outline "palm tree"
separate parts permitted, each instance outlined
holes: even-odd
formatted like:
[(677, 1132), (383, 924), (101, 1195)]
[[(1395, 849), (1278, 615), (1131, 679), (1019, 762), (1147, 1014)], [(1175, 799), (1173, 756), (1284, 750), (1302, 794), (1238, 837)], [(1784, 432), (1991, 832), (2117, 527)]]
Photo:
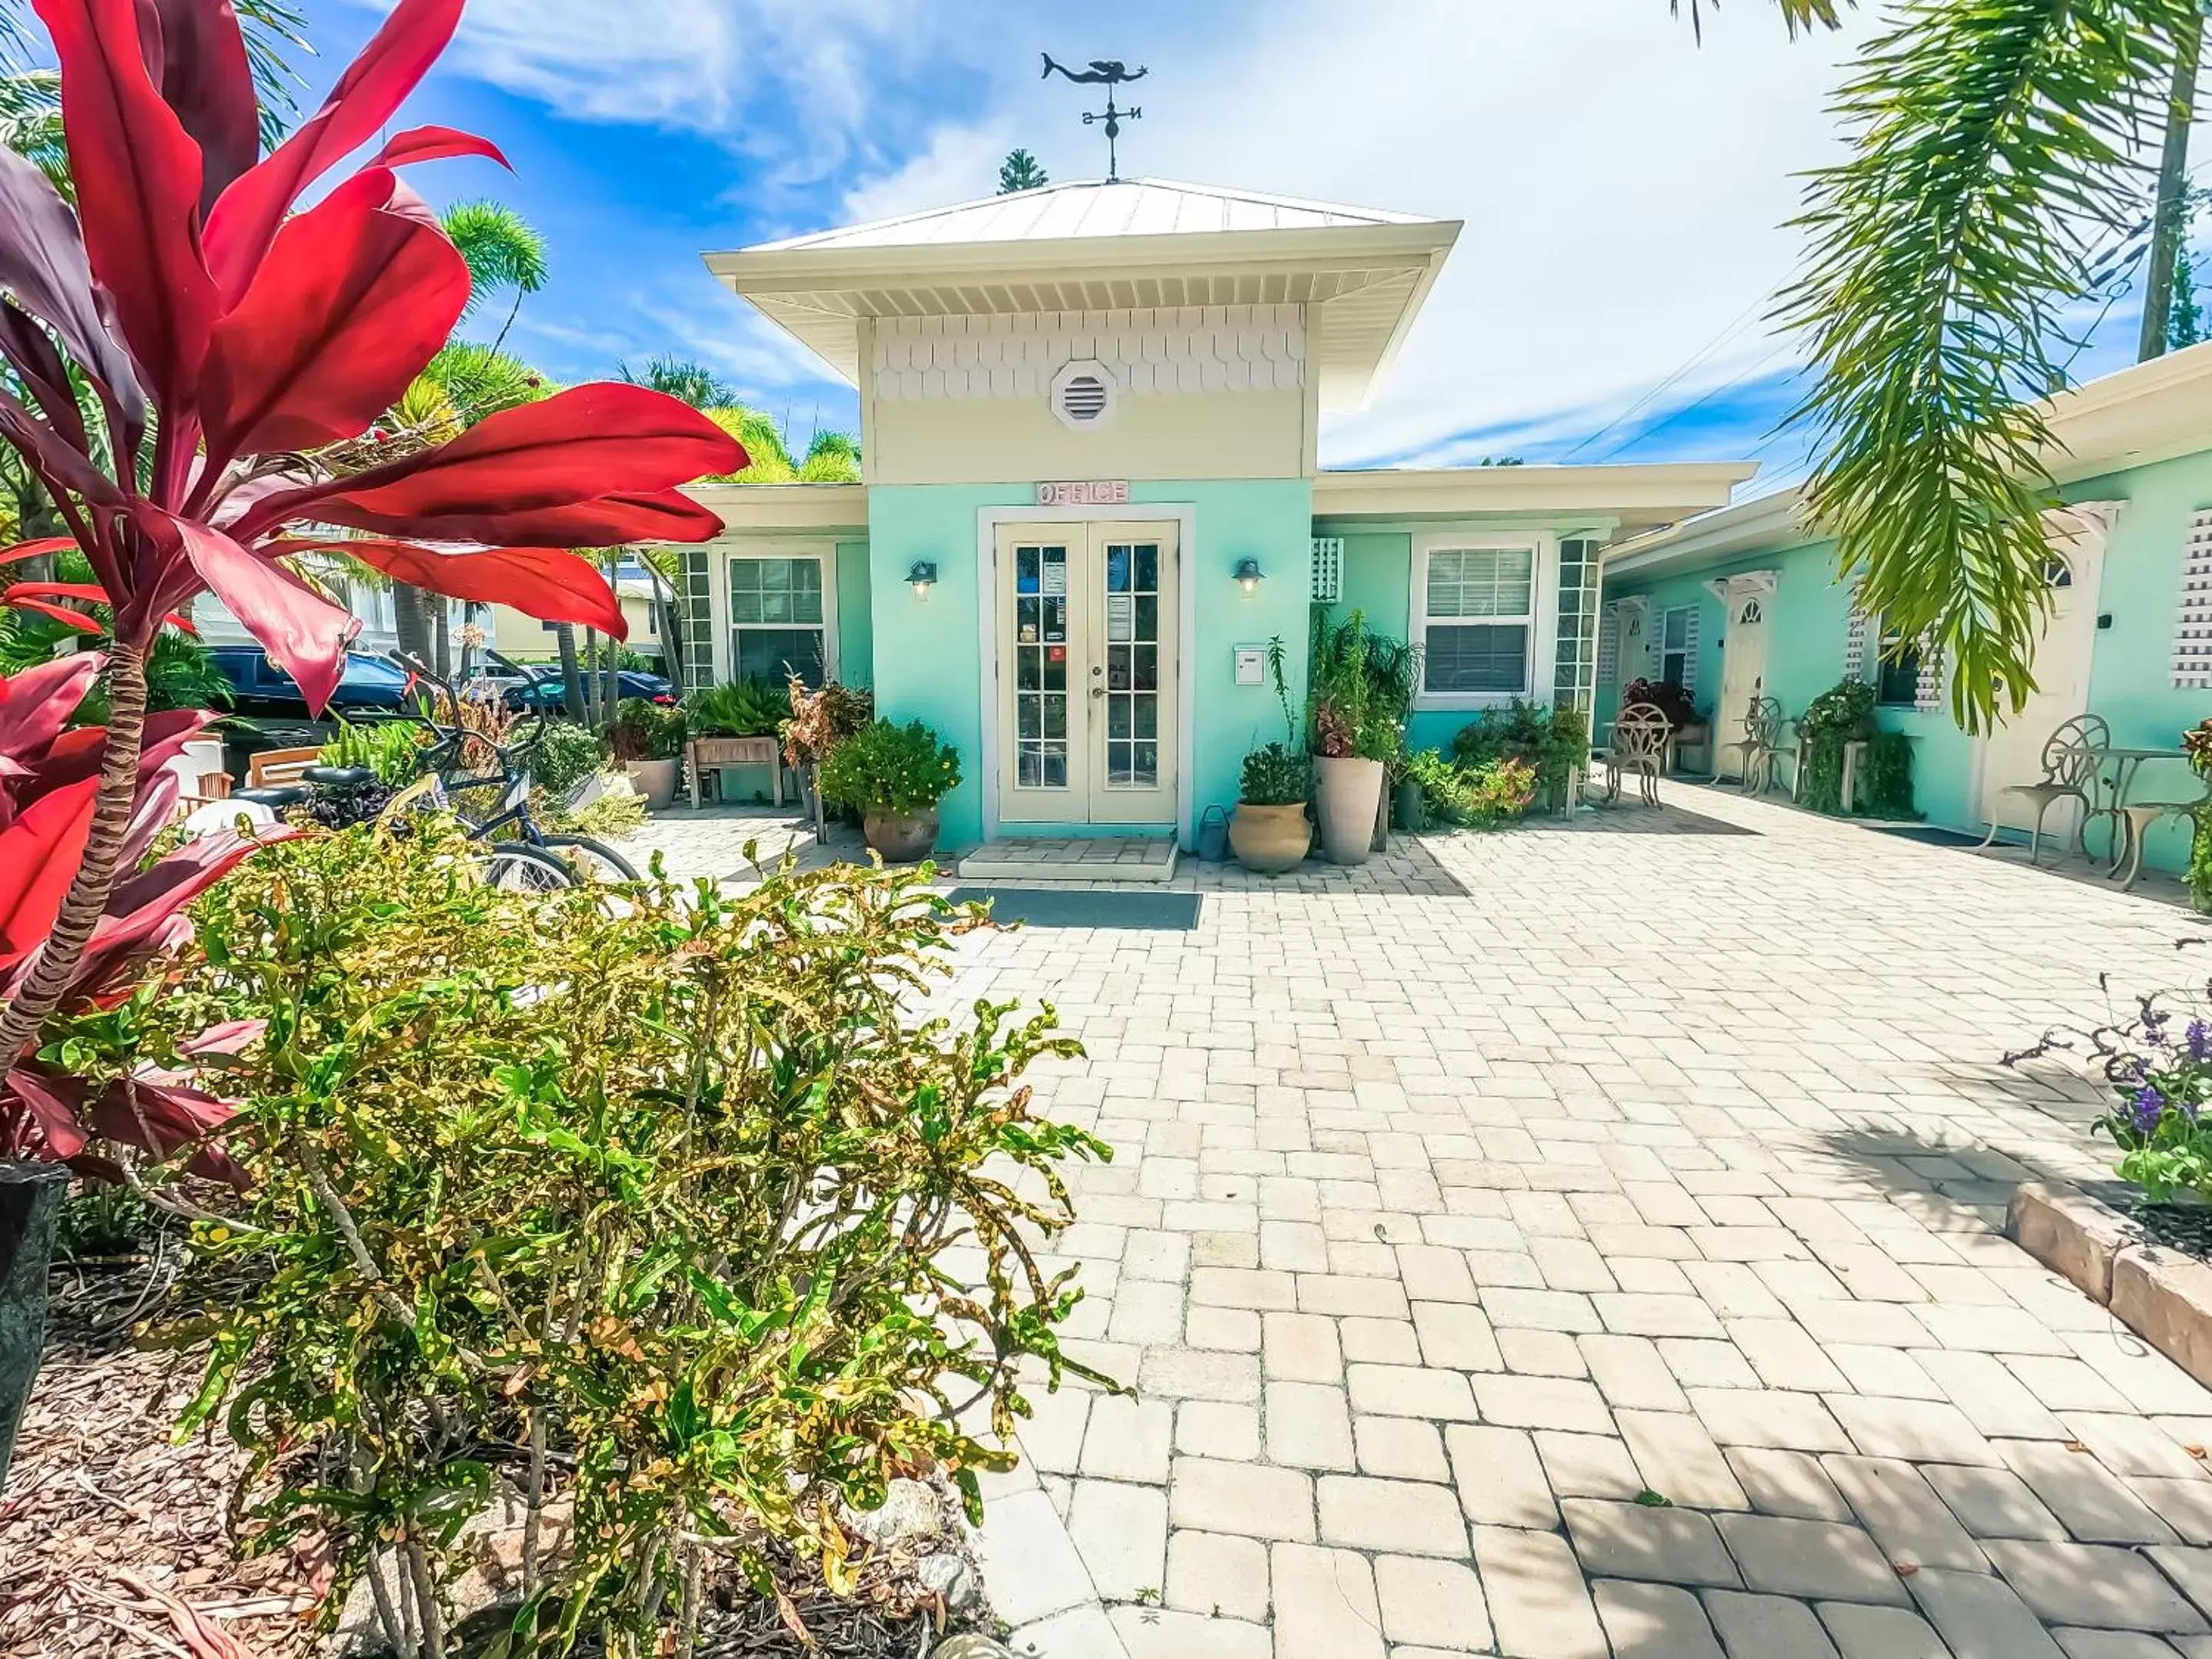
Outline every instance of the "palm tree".
[[(2021, 707), (2033, 687), (2030, 657), (2048, 601), (2043, 512), (2057, 501), (2045, 460), (2057, 448), (2039, 399), (2063, 385), (2070, 351), (2065, 308), (2094, 289), (2093, 266), (2115, 234), (2142, 226), (2147, 189), (2138, 145), (2166, 126), (2175, 73), (2202, 35), (2201, 0), (1908, 0), (1851, 71), (1835, 106), (1853, 143), (1847, 159), (1812, 176), (1801, 221), (1810, 241), (1802, 272), (1783, 294), (1778, 316), (1808, 341), (1817, 378), (1794, 416), (1815, 432), (1816, 465), (1807, 486), (1809, 511), (1838, 542), (1841, 573), (1860, 575), (1862, 605), (1950, 665), (1954, 715), (1972, 732)], [(1838, 21), (1835, 0), (1777, 0), (1792, 32)]]
[(1000, 170), (998, 193), (1007, 194), (1042, 187), (1049, 182), (1048, 174), (1032, 155), (1024, 148), (1018, 148), (1007, 155)]
[(515, 321), (524, 296), (541, 291), (550, 276), (547, 245), (543, 235), (513, 208), (489, 199), (453, 204), (440, 216), (443, 228), (469, 267), (472, 289), (462, 318), (465, 322), (489, 295), (512, 291), (512, 305), (489, 349), (498, 352)]
[(649, 360), (642, 373), (634, 372), (627, 362), (618, 365), (618, 373), (624, 380), (663, 392), (702, 410), (738, 403), (738, 391), (713, 369), (695, 361), (658, 356)]
[(800, 481), (812, 483), (859, 483), (861, 477), (861, 452), (859, 441), (849, 434), (833, 430), (817, 431), (799, 470)]

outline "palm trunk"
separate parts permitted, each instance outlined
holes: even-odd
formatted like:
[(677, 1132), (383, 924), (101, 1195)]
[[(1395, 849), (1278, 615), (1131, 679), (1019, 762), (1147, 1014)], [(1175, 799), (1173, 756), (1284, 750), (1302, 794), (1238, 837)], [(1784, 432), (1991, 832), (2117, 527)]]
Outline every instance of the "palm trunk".
[(2178, 41), (2154, 212), (2153, 237), (2139, 342), (2139, 362), (2153, 359), (2167, 350), (2170, 316), (2178, 261), (2187, 222), (2188, 151), (2203, 47), (2203, 26), (2201, 21)]
[(29, 974), (0, 1016), (0, 1064), (11, 1065), (61, 1000), (71, 981), (110, 897), (137, 800), (138, 775), (148, 697), (145, 659), (140, 647), (117, 642), (108, 663), (110, 712), (93, 817), (81, 860), (52, 930), (35, 954)]
[[(604, 663), (603, 705), (604, 718), (610, 722), (613, 720), (619, 696), (620, 642), (610, 635), (605, 641), (605, 653)], [(605, 562), (605, 574), (610, 590), (617, 592), (617, 610), (619, 606), (618, 590), (616, 586), (618, 561), (611, 557)]]
[(431, 617), (435, 667), (440, 677), (451, 681), (453, 675), (450, 632), (450, 604), (441, 596), (431, 596)]
[(580, 669), (574, 626), (570, 623), (556, 623), (556, 637), (563, 684), (564, 702), (570, 718), (581, 721), (587, 719), (583, 684)]
[(428, 597), (422, 589), (396, 581), (392, 586), (397, 642), (399, 652), (434, 669), (434, 644)]

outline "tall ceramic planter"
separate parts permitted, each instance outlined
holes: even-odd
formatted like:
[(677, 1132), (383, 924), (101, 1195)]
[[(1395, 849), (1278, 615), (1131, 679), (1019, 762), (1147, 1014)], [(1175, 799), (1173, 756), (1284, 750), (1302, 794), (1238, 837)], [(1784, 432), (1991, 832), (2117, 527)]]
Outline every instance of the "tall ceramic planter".
[(1370, 854), (1384, 778), (1384, 765), (1378, 760), (1327, 757), (1317, 759), (1319, 782), (1316, 812), (1323, 850), (1331, 862), (1342, 866), (1364, 865)]
[(70, 1176), (66, 1168), (44, 1163), (0, 1162), (0, 1489), (3, 1491), (18, 1425), (40, 1366), (45, 1337), (48, 1269), (59, 1204)]
[(939, 826), (937, 809), (933, 805), (912, 813), (896, 814), (871, 809), (864, 817), (863, 828), (866, 844), (882, 856), (886, 864), (915, 863), (927, 857), (935, 846)]
[(677, 763), (674, 758), (632, 760), (625, 763), (626, 773), (646, 801), (648, 810), (657, 812), (666, 809), (672, 804), (677, 783)]

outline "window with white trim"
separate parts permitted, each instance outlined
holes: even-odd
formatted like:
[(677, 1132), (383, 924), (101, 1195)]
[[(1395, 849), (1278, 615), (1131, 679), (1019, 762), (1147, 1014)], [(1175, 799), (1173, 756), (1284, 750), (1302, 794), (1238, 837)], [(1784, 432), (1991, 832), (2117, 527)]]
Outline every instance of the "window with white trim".
[(1423, 649), (1423, 693), (1425, 699), (1442, 701), (1528, 695), (1529, 688), (1538, 549), (1529, 545), (1429, 548), (1420, 557), (1415, 592), (1416, 634)]
[(793, 672), (811, 686), (819, 686), (830, 672), (827, 617), (824, 591), (827, 562), (820, 556), (763, 557), (733, 556), (727, 560), (732, 674), (735, 680), (761, 679), (779, 686)]
[(1660, 678), (1662, 682), (1687, 692), (1694, 692), (1696, 678), (1696, 606), (1671, 607), (1662, 614), (1660, 630)]

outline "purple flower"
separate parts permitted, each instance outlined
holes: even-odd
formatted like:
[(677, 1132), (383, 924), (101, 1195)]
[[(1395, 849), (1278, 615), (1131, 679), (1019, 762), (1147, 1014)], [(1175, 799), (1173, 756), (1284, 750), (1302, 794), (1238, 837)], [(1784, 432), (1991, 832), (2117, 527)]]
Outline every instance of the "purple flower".
[(2134, 1097), (2131, 1109), (2135, 1127), (2139, 1134), (2148, 1135), (2156, 1129), (2163, 1115), (2166, 1104), (2166, 1098), (2156, 1087), (2147, 1084)]
[(2201, 1062), (2212, 1059), (2212, 1024), (2201, 1018), (2192, 1020), (2187, 1029), (2186, 1049), (2189, 1060)]
[(2172, 1017), (2166, 1010), (2147, 1010), (2143, 1014), (2142, 1024), (2143, 1036), (2150, 1042), (2165, 1047), (2170, 1042), (2165, 1030)]

